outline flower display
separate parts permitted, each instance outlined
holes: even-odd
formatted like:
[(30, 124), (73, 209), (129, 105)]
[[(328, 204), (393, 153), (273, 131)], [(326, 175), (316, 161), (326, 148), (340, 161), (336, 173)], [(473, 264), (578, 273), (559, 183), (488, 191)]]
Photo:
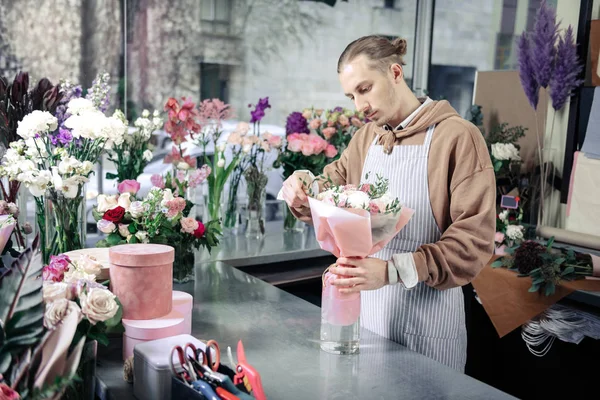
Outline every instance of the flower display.
[[(495, 237), (496, 249), (496, 254), (502, 254), (507, 247), (512, 247), (519, 244), (524, 240), (525, 234), (525, 227), (521, 223), (523, 216), (522, 208), (513, 209), (504, 209), (497, 215), (496, 222), (496, 233)], [(518, 197), (517, 202), (520, 200)]]
[(93, 256), (85, 255), (80, 255), (78, 259), (72, 259), (65, 254), (60, 254), (52, 257), (50, 263), (44, 267), (42, 271), (43, 283), (42, 294), (45, 305), (44, 326), (49, 329), (53, 328), (67, 315), (71, 313), (77, 313), (79, 322), (77, 329), (79, 335), (98, 340), (100, 344), (108, 345), (107, 333), (113, 330), (121, 329), (122, 307), (116, 296), (103, 284), (96, 282), (96, 276), (100, 273), (101, 265)]

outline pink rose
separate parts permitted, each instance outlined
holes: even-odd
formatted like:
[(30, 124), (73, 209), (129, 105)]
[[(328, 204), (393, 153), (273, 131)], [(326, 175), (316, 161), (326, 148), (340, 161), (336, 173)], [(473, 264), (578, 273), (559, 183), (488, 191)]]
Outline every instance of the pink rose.
[(362, 192), (368, 193), (371, 189), (371, 185), (368, 183), (366, 183), (361, 185), (359, 190)]
[(43, 267), (42, 275), (43, 281), (62, 282), (64, 278), (64, 271), (50, 265)]
[(335, 146), (334, 146), (330, 144), (326, 147), (325, 152), (326, 157), (331, 158), (335, 157), (338, 153), (338, 151)]
[(198, 221), (193, 218), (187, 217), (181, 219), (181, 232), (192, 234), (198, 229), (199, 225)]
[(311, 134), (310, 136), (309, 134), (309, 140), (312, 144), (314, 148), (314, 154), (319, 154), (323, 152), (327, 148), (328, 144), (328, 142), (320, 136), (315, 134)]
[(319, 119), (315, 119), (311, 121), (310, 120), (309, 127), (312, 129), (318, 129), (321, 125), (322, 121)]
[(379, 206), (374, 202), (370, 202), (369, 207), (371, 215), (372, 214), (376, 214), (380, 212)]
[(342, 115), (339, 116), (338, 122), (343, 126), (348, 126), (350, 123), (348, 117), (342, 114)]
[(119, 193), (130, 193), (134, 195), (139, 191), (141, 186), (140, 183), (135, 180), (125, 180), (120, 183), (119, 184), (117, 188)]
[(502, 243), (504, 241), (505, 235), (504, 233), (500, 232), (496, 232), (495, 235), (495, 242), (498, 243)]
[(337, 130), (333, 127), (326, 127), (328, 128), (324, 128), (322, 132), (326, 139), (331, 139), (331, 137), (335, 135), (336, 131)]
[(157, 187), (164, 190), (165, 184), (164, 180), (162, 176), (158, 174), (153, 174), (150, 179), (153, 186)]

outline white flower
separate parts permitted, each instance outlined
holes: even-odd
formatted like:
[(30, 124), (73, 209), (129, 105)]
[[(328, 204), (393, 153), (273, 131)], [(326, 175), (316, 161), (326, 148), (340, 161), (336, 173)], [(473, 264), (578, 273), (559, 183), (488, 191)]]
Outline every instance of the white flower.
[(495, 159), (500, 160), (521, 160), (519, 155), (519, 151), (514, 144), (510, 143), (495, 143), (491, 145), (491, 149), (492, 155)]
[(91, 189), (86, 191), (86, 200), (92, 200), (96, 198), (99, 194), (97, 190), (96, 190)]
[(505, 223), (509, 222), (508, 221), (508, 214), (509, 214), (508, 210), (503, 210), (505, 211), (500, 212), (498, 216), (501, 221)]
[(509, 239), (517, 241), (522, 240), (523, 240), (523, 231), (524, 227), (521, 225), (508, 225), (506, 228), (506, 235)]
[(66, 157), (60, 161), (58, 165), (58, 169), (59, 173), (63, 174), (72, 174), (75, 170), (76, 169), (81, 169), (82, 165), (80, 161), (73, 157)]
[(75, 283), (79, 280), (95, 281), (96, 277), (95, 275), (86, 273), (85, 271), (76, 269), (77, 268), (71, 268), (69, 271), (65, 272), (63, 281), (67, 283)]
[(92, 111), (97, 111), (92, 101), (85, 98), (75, 98), (70, 100), (67, 107), (67, 113), (73, 115), (79, 115), (85, 112)]
[(104, 219), (100, 219), (97, 223), (97, 228), (103, 233), (108, 234), (112, 233), (116, 229), (116, 225), (112, 222)]
[(37, 134), (43, 135), (56, 130), (58, 125), (58, 120), (51, 113), (46, 111), (35, 110), (25, 116), (22, 120), (18, 122), (17, 130), (17, 134), (24, 139), (29, 139), (34, 138)]
[(163, 194), (161, 205), (165, 206), (167, 202), (173, 200), (174, 198), (171, 189), (164, 189)]
[(141, 216), (145, 211), (145, 208), (144, 204), (140, 201), (136, 201), (131, 203), (129, 210), (130, 213), (133, 218), (137, 218)]
[(76, 263), (76, 268), (83, 272), (87, 274), (93, 275), (95, 276), (100, 274), (102, 266), (95, 257), (86, 254), (82, 254), (79, 259)]
[(219, 168), (223, 168), (225, 165), (225, 160), (224, 158), (220, 158), (218, 162), (217, 161), (217, 165)]
[(149, 110), (145, 109), (144, 109), (142, 113), (142, 117), (144, 118), (148, 118), (150, 115), (150, 114)]
[(148, 237), (148, 233), (145, 231), (139, 231), (135, 233), (135, 237), (142, 243), (147, 243), (149, 242)]
[(352, 192), (348, 192), (347, 195), (346, 204), (353, 208), (364, 208), (368, 206), (370, 201), (368, 194), (361, 191), (356, 191)]
[(226, 147), (226, 143), (220, 143), (217, 147), (218, 151), (222, 153), (223, 152), (225, 151)]
[(129, 211), (131, 204), (131, 193), (124, 193), (119, 196), (118, 201), (118, 206), (120, 206), (126, 210), (124, 211)]
[(61, 320), (72, 312), (77, 313), (78, 317), (78, 321), (81, 321), (82, 316), (80, 307), (73, 301), (62, 298), (63, 299), (58, 299), (46, 305), (43, 324), (46, 328), (50, 329), (57, 325)]
[(69, 285), (64, 282), (50, 282), (46, 281), (43, 285), (42, 291), (42, 295), (44, 302), (48, 303), (60, 299), (71, 299)]
[(110, 195), (100, 194), (97, 198), (97, 210), (99, 213), (103, 213), (111, 209), (117, 208), (118, 204), (117, 195)]
[(74, 198), (80, 195), (79, 190), (82, 187), (83, 183), (89, 182), (89, 179), (82, 176), (76, 175), (63, 179), (58, 172), (57, 167), (52, 167), (52, 182), (56, 190), (63, 192), (64, 197), (69, 199)]
[(190, 169), (190, 165), (188, 163), (184, 162), (179, 162), (177, 165), (177, 169), (183, 170), (187, 170)]
[(252, 144), (244, 144), (242, 149), (243, 153), (247, 154), (250, 153), (250, 152), (252, 148)]
[(115, 299), (115, 295), (107, 289), (97, 288), (92, 288), (87, 291), (87, 293), (82, 293), (80, 296), (81, 309), (84, 314), (92, 325), (94, 325), (99, 322), (103, 322), (113, 317), (117, 312), (119, 307)]
[(150, 162), (152, 160), (153, 154), (151, 150), (145, 150), (142, 157), (144, 161)]
[(131, 235), (131, 234), (128, 229), (129, 224), (119, 224), (118, 229), (119, 229), (119, 233), (122, 237), (126, 238)]

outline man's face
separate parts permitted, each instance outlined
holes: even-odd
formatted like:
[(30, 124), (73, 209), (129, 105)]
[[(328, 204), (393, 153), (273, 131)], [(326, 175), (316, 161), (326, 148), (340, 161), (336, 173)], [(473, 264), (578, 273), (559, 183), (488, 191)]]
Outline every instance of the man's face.
[(368, 59), (361, 55), (345, 65), (339, 74), (340, 82), (346, 96), (354, 102), (358, 111), (363, 111), (368, 119), (374, 122), (379, 126), (383, 126), (397, 117), (399, 109), (399, 102), (394, 79), (391, 71), (385, 74), (378, 70), (370, 67)]

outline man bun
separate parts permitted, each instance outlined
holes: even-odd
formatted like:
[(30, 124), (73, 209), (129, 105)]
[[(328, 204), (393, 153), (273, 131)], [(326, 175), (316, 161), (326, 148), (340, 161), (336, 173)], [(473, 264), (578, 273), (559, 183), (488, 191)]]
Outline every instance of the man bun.
[(395, 47), (397, 55), (403, 56), (406, 54), (407, 50), (407, 42), (405, 39), (401, 38), (396, 38), (390, 43)]

